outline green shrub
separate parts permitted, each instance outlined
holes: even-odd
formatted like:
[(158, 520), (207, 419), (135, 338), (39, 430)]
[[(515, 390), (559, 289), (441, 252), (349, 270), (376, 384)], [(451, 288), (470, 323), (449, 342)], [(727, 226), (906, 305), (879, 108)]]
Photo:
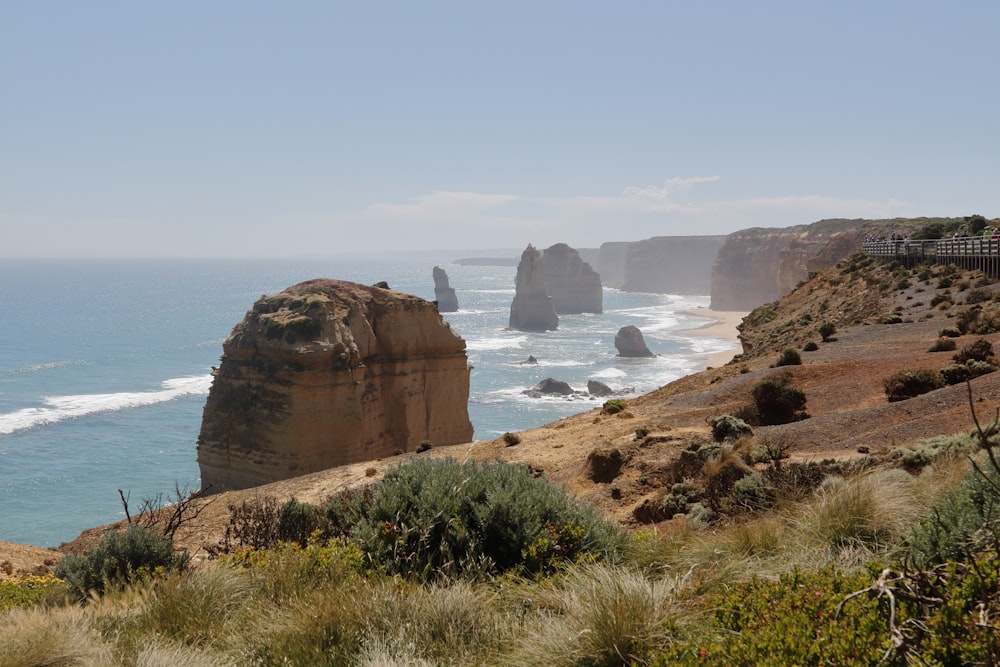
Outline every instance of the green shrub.
[(64, 582), (49, 573), (41, 576), (34, 575), (10, 580), (0, 580), (0, 615), (12, 608), (25, 607), (32, 607), (65, 588)]
[(647, 437), (649, 433), (648, 429), (642, 427), (638, 427), (640, 428), (635, 429), (635, 440), (640, 441)]
[(623, 412), (627, 406), (624, 400), (615, 398), (617, 399), (610, 399), (603, 404), (602, 411), (606, 414), (615, 414)]
[(721, 415), (709, 418), (709, 421), (712, 429), (713, 439), (717, 442), (721, 442), (729, 440), (735, 440), (745, 435), (752, 435), (753, 431), (751, 427), (746, 421), (731, 415)]
[(54, 571), (55, 575), (66, 582), (72, 591), (84, 600), (92, 590), (102, 594), (108, 585), (117, 586), (126, 585), (135, 579), (152, 576), (161, 571), (178, 570), (185, 568), (189, 559), (187, 552), (175, 553), (170, 542), (156, 533), (138, 524), (130, 524), (126, 530), (109, 532), (85, 555), (69, 554), (61, 559)]
[(803, 347), (803, 351), (808, 352), (815, 351), (819, 349), (818, 344), (814, 341), (808, 341)]
[(907, 542), (912, 555), (920, 566), (925, 567), (951, 560), (967, 561), (996, 540), (1000, 518), (1000, 497), (993, 485), (1000, 482), (1000, 475), (991, 469), (983, 475), (971, 469), (956, 490), (945, 493), (935, 505), (929, 515), (914, 528)]
[(538, 477), (526, 466), (500, 463), (488, 464), (458, 463), (452, 459), (420, 459), (391, 470), (366, 493), (333, 499), (326, 511), (333, 525), (343, 531), (373, 566), (384, 571), (427, 579), (439, 576), (488, 576), (512, 570), (532, 574), (550, 571), (561, 564), (583, 558), (599, 558), (616, 554), (621, 536), (592, 506), (572, 500), (563, 490)]
[(763, 578), (725, 587), (708, 596), (705, 605), (711, 612), (706, 629), (689, 640), (674, 643), (651, 663), (657, 667), (692, 665), (769, 667), (775, 665), (876, 665), (891, 645), (891, 639), (881, 613), (882, 601), (864, 596), (852, 604), (849, 614), (837, 615), (837, 606), (852, 592), (867, 587), (871, 579), (863, 575), (850, 575), (827, 569), (807, 574), (797, 570), (776, 580)]
[(768, 481), (762, 474), (755, 472), (741, 478), (734, 483), (731, 494), (733, 503), (737, 506), (754, 510), (766, 508), (773, 504), (775, 499), (773, 489)]
[(776, 362), (775, 361), (774, 367), (794, 365), (801, 365), (802, 361), (800, 353), (795, 348), (786, 348), (781, 354)]
[(323, 531), (327, 525), (324, 514), (320, 507), (291, 499), (281, 506), (277, 519), (277, 539), (286, 542), (294, 542), (305, 544), (314, 531)]
[(953, 339), (948, 337), (941, 337), (927, 350), (930, 352), (953, 351), (956, 349), (957, 345)]
[(836, 331), (836, 327), (831, 323), (824, 323), (820, 325), (818, 332), (824, 342), (828, 342)]
[(790, 376), (764, 379), (752, 389), (755, 410), (761, 425), (774, 425), (787, 423), (806, 418), (805, 409), (807, 399), (803, 391), (790, 385)]
[(984, 362), (990, 362), (994, 357), (992, 345), (987, 339), (979, 339), (961, 348), (963, 349), (953, 356), (953, 360), (957, 363), (965, 363), (972, 360)]
[(941, 374), (946, 384), (951, 385), (958, 384), (995, 371), (998, 367), (991, 363), (982, 361), (971, 360), (961, 364), (952, 364), (940, 370)]
[(888, 402), (905, 400), (940, 388), (946, 385), (941, 372), (925, 369), (898, 371), (882, 381)]
[(422, 440), (418, 445), (416, 449), (416, 453), (422, 453), (429, 450), (433, 448), (433, 443), (429, 440)]
[(960, 337), (962, 334), (957, 328), (953, 327), (947, 327), (942, 329), (939, 333), (939, 337), (955, 338)]
[(506, 432), (501, 438), (508, 447), (517, 445), (521, 443), (521, 438), (517, 435), (510, 432)]

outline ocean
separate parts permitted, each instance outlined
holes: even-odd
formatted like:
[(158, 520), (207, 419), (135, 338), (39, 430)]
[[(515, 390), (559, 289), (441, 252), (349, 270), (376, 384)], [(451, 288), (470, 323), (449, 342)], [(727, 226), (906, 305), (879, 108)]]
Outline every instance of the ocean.
[[(455, 258), (489, 253), (444, 251), (321, 260), (255, 261), (159, 260), (148, 261), (0, 260), (0, 540), (50, 547), (74, 538), (84, 529), (124, 518), (119, 488), (135, 508), (145, 499), (200, 487), (195, 447), (213, 366), (218, 366), (224, 340), (257, 298), (311, 278), (328, 277), (370, 284), (384, 280), (398, 290), (433, 300), (432, 266), (443, 267), (458, 295), (461, 311), (442, 315), (465, 340), (472, 369), (469, 411), (477, 441), (538, 426), (601, 404), (591, 399), (533, 398), (521, 393), (549, 376), (584, 391), (589, 378), (638, 395), (705, 367), (709, 355), (732, 347), (730, 342), (708, 336), (681, 334), (710, 321), (684, 311), (708, 305), (709, 297), (628, 293), (605, 288), (603, 314), (560, 316), (559, 330), (542, 334), (506, 331), (516, 269), (511, 266), (463, 266)], [(655, 359), (618, 359), (613, 343), (615, 333), (627, 323), (640, 327)], [(532, 354), (538, 365), (520, 364)]]

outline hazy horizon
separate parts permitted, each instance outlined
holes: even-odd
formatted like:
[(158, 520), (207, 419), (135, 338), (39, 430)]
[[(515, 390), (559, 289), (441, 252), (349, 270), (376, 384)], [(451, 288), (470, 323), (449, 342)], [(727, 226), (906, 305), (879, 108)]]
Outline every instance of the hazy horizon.
[(306, 0), (292, 4), (228, 1), (157, 5), (100, 0), (93, 2), (3, 3), (0, 14), (0, 258), (310, 259), (412, 250), (459, 252), (567, 243), (579, 249), (658, 236), (724, 234), (751, 227), (783, 227), (834, 218), (1000, 215), (1000, 128), (996, 120), (1000, 91), (993, 30), (1000, 22), (1000, 3), (976, 1), (947, 6), (926, 2), (842, 3), (512, 2), (499, 5), (455, 2), (352, 4)]

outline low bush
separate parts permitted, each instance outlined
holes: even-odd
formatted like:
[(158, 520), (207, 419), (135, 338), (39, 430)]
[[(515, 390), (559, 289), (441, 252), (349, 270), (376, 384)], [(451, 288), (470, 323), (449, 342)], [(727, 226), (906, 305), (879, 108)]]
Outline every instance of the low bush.
[(713, 439), (717, 442), (723, 442), (729, 440), (735, 440), (745, 435), (753, 435), (752, 427), (745, 421), (737, 417), (730, 415), (721, 415), (709, 418), (709, 420), (712, 430)]
[(165, 571), (180, 570), (185, 568), (189, 559), (187, 552), (175, 553), (169, 541), (143, 526), (132, 524), (126, 530), (109, 532), (85, 555), (69, 554), (63, 557), (54, 570), (55, 575), (66, 582), (72, 592), (82, 599), (86, 599), (91, 592), (103, 593), (107, 586), (123, 586), (136, 579), (150, 577)]
[(815, 351), (819, 349), (818, 344), (814, 341), (808, 341), (803, 347), (803, 351), (808, 352)]
[(802, 361), (800, 353), (795, 348), (785, 348), (773, 366), (776, 367), (794, 365), (801, 365)]
[(733, 503), (738, 507), (754, 510), (763, 509), (773, 504), (775, 500), (774, 491), (766, 477), (758, 472), (754, 472), (741, 478), (734, 483), (731, 493)]
[(52, 595), (65, 590), (65, 582), (50, 574), (34, 575), (17, 579), (0, 581), (0, 614), (17, 607), (32, 607)]
[(752, 389), (755, 411), (761, 425), (774, 425), (788, 423), (806, 418), (805, 409), (807, 400), (804, 392), (800, 389), (790, 386), (790, 376), (764, 379)]
[(821, 337), (824, 342), (828, 342), (831, 338), (836, 332), (836, 327), (831, 323), (822, 323), (819, 328), (818, 331)]
[(939, 337), (935, 342), (927, 351), (932, 352), (953, 351), (958, 347), (954, 339), (947, 337)]
[(511, 432), (507, 432), (501, 437), (506, 446), (515, 446), (521, 443), (521, 438), (517, 435)]
[(291, 499), (279, 508), (277, 520), (277, 540), (304, 544), (315, 531), (324, 531), (326, 527), (326, 521), (323, 511), (318, 506), (301, 502)]
[(610, 399), (604, 403), (602, 407), (602, 412), (606, 414), (617, 414), (623, 412), (627, 406), (624, 400), (620, 399)]
[(955, 338), (960, 337), (962, 334), (957, 328), (953, 327), (944, 327), (939, 333), (939, 337)]
[(888, 402), (894, 402), (908, 399), (944, 387), (946, 383), (941, 373), (937, 371), (924, 369), (898, 371), (882, 381)]
[(960, 351), (953, 356), (953, 360), (957, 363), (961, 364), (970, 361), (991, 362), (994, 358), (994, 354), (992, 345), (987, 339), (979, 339), (967, 345)]
[(951, 385), (958, 384), (977, 377), (991, 373), (997, 370), (997, 366), (991, 363), (982, 361), (971, 360), (965, 363), (959, 364), (952, 364), (940, 370), (941, 374), (946, 384)]
[(440, 576), (490, 576), (511, 570), (531, 574), (549, 572), (562, 564), (584, 558), (607, 558), (617, 553), (621, 534), (591, 506), (571, 499), (563, 490), (538, 477), (526, 466), (499, 463), (479, 465), (473, 462), (460, 464), (452, 459), (428, 460), (418, 460), (391, 470), (366, 493), (333, 499), (326, 511), (333, 525), (344, 533), (374, 568), (426, 580)]

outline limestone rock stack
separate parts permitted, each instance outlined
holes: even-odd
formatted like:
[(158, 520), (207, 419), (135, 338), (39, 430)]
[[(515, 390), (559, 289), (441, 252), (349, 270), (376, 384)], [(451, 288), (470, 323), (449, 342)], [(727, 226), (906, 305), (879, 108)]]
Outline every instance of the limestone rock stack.
[(599, 313), (603, 312), (603, 293), (600, 275), (590, 265), (582, 259), (577, 251), (564, 243), (559, 243), (545, 249), (543, 256), (543, 271), (546, 285), (557, 314)]
[(616, 335), (614, 341), (615, 346), (618, 351), (618, 356), (625, 357), (652, 357), (656, 355), (651, 352), (646, 345), (641, 330), (632, 325), (627, 325), (619, 330)]
[(467, 410), (470, 371), (463, 340), (446, 324), (432, 302), (393, 290), (319, 278), (299, 284), (275, 295), (261, 297), (224, 343), (223, 355), (206, 403), (197, 449), (203, 487), (215, 492), (228, 488), (244, 488), (332, 467), (414, 450), (423, 439), (440, 446), (471, 441), (473, 431)]
[(433, 269), (434, 290), (439, 312), (454, 312), (459, 310), (459, 306), (455, 290), (450, 286), (447, 274), (443, 269), (436, 266)]
[(515, 295), (510, 309), (509, 328), (524, 331), (544, 331), (555, 330), (558, 326), (558, 318), (551, 298), (547, 290), (544, 274), (542, 254), (535, 248), (530, 243), (522, 254), (517, 270)]

